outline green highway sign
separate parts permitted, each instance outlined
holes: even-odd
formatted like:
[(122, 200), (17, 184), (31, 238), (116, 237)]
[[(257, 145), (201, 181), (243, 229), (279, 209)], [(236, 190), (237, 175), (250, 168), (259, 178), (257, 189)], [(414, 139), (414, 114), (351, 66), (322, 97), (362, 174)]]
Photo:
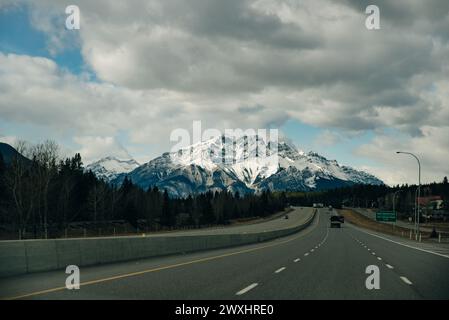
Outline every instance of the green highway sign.
[(380, 211), (376, 213), (376, 221), (389, 222), (395, 222), (396, 220), (396, 216), (395, 212), (389, 211)]

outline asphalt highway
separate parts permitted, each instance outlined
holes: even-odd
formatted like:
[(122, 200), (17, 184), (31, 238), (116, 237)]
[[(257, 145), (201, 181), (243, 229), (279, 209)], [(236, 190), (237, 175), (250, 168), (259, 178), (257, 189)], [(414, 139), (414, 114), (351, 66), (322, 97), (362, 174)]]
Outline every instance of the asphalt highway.
[[(62, 271), (39, 273), (0, 279), (0, 298), (5, 299), (218, 299), (286, 299), (290, 300), (303, 299), (449, 299), (449, 257), (426, 250), (419, 250), (410, 245), (404, 245), (386, 237), (345, 224), (341, 229), (329, 228), (329, 209), (319, 209), (314, 221), (310, 227), (296, 234), (269, 242), (232, 248), (91, 267), (81, 268), (81, 287), (78, 291), (65, 289), (66, 274)], [(379, 268), (379, 289), (367, 289), (365, 283), (368, 276), (366, 268), (373, 265)]]

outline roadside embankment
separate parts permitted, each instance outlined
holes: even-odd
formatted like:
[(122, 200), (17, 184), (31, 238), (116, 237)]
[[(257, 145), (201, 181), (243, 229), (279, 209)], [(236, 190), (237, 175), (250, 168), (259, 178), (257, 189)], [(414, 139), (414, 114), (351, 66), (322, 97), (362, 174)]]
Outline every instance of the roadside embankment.
[[(387, 224), (378, 222), (367, 217), (350, 209), (342, 209), (338, 211), (344, 217), (346, 221), (355, 225), (361, 227), (371, 230), (383, 233), (403, 237), (410, 237), (410, 229), (401, 227), (393, 224)], [(430, 232), (421, 232), (422, 240), (430, 237)]]

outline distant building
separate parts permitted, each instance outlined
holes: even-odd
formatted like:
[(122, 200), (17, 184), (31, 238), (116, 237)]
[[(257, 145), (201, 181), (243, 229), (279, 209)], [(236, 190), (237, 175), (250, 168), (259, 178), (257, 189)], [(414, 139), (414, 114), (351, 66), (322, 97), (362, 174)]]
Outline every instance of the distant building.
[(419, 197), (418, 200), (419, 205), (423, 207), (427, 207), (429, 203), (436, 201), (441, 201), (442, 203), (442, 197), (440, 196), (429, 196), (425, 197)]
[(427, 197), (420, 197), (418, 200), (420, 205), (423, 210), (422, 211), (423, 215), (428, 219), (435, 220), (442, 220), (446, 221), (449, 220), (449, 212), (445, 206), (445, 202), (443, 200), (441, 196), (429, 196)]

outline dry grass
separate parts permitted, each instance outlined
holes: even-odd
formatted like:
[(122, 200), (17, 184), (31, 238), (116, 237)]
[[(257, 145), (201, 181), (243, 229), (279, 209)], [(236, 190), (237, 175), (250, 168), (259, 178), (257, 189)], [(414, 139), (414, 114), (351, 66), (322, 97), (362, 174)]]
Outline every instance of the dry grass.
[[(364, 228), (383, 233), (404, 237), (409, 237), (410, 229), (405, 228), (392, 225), (394, 224), (388, 224), (377, 222), (349, 209), (343, 209), (338, 211), (345, 219), (345, 221)], [(430, 233), (425, 232), (421, 232), (423, 238), (427, 238), (430, 237)]]

